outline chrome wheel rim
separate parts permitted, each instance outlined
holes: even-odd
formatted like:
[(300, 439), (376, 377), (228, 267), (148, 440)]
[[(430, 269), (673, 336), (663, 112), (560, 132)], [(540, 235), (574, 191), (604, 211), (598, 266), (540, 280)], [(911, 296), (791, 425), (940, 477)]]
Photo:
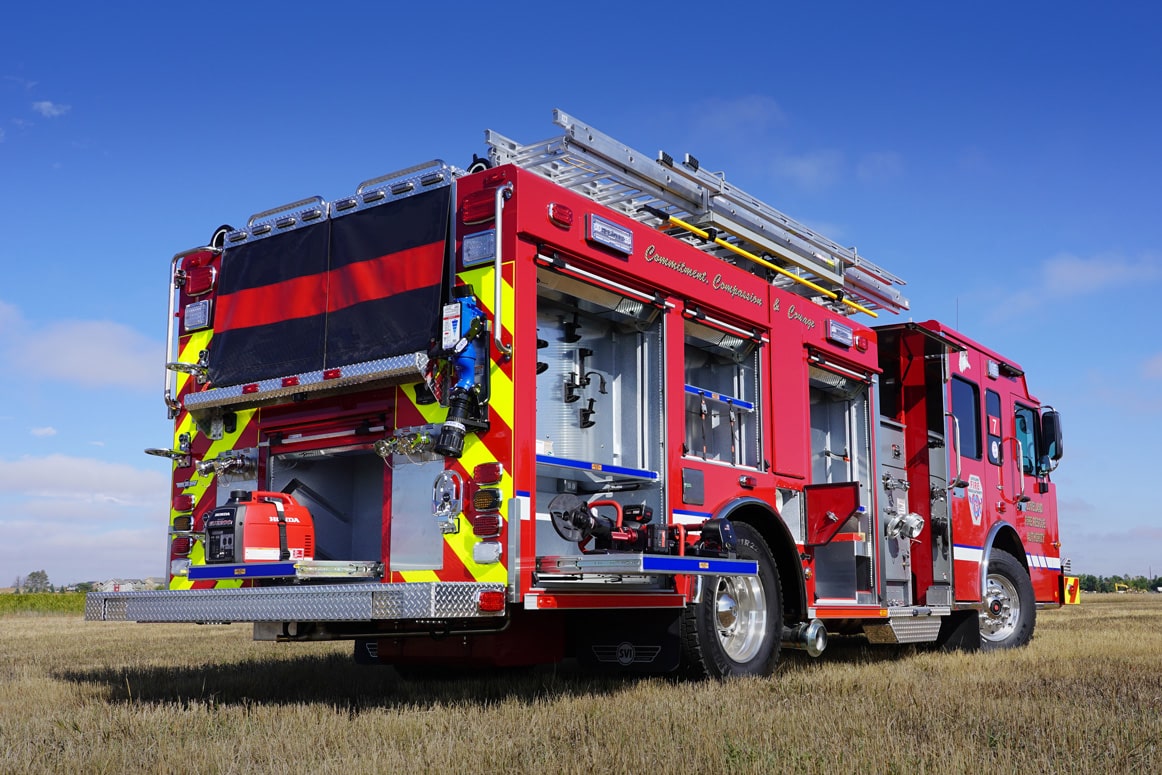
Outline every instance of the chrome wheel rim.
[(715, 624), (720, 644), (727, 656), (735, 662), (744, 663), (754, 658), (761, 651), (767, 628), (767, 608), (764, 588), (757, 577), (720, 577), (716, 588), (715, 601)]
[(998, 574), (990, 574), (987, 578), (987, 585), (984, 610), (980, 613), (980, 624), (981, 634), (984, 639), (993, 642), (1003, 641), (1008, 638), (1015, 632), (1021, 615), (1019, 596), (1015, 586), (1011, 580)]

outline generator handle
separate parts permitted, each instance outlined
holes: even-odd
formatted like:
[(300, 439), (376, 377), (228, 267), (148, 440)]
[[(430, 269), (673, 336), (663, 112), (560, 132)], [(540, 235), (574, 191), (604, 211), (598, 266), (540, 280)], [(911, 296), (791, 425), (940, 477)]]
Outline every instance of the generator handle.
[(252, 493), (252, 500), (278, 501), (285, 505), (298, 505), (292, 496), (286, 493), (266, 491), (256, 491)]

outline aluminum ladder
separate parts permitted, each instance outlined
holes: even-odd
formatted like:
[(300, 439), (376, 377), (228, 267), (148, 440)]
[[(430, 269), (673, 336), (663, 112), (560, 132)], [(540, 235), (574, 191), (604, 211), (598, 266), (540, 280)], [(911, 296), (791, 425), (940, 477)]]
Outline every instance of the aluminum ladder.
[(662, 150), (654, 160), (558, 109), (554, 111), (554, 123), (563, 128), (565, 134), (525, 146), (489, 129), (485, 134), (491, 165), (514, 164), (647, 224), (662, 220), (668, 233), (734, 264), (740, 255), (767, 272), (771, 282), (835, 307), (847, 314), (860, 310), (876, 317), (875, 309), (898, 313), (909, 308), (909, 302), (897, 288), (906, 282), (857, 254), (856, 249), (843, 247), (727, 182), (723, 175), (704, 171), (695, 157), (687, 154), (679, 164)]

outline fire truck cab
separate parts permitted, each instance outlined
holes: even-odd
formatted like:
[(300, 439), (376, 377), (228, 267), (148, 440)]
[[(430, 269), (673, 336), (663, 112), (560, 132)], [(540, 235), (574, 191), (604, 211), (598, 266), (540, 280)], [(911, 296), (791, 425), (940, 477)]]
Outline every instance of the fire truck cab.
[(165, 402), (175, 425), (173, 445), (146, 451), (174, 461), (166, 558), (171, 584), (164, 592), (90, 593), (86, 616), (100, 621), (253, 621), (255, 638), (273, 640), (352, 639), (361, 661), (442, 666), (531, 664), (571, 657), (616, 669), (723, 676), (770, 673), (783, 645), (820, 654), (830, 633), (862, 634), (875, 643), (933, 643), (972, 648), (1018, 647), (1032, 636), (1037, 608), (1063, 604), (1065, 580), (1051, 473), (1062, 456), (1061, 419), (1031, 396), (1020, 366), (935, 321), (867, 325), (862, 320), (908, 309), (901, 279), (702, 169), (696, 157), (650, 159), (558, 110), (563, 135), (527, 146), (488, 131), (489, 154), (464, 170), (436, 161), (364, 182), (352, 196), (300, 200), (216, 232), (208, 245), (179, 253), (171, 262)]

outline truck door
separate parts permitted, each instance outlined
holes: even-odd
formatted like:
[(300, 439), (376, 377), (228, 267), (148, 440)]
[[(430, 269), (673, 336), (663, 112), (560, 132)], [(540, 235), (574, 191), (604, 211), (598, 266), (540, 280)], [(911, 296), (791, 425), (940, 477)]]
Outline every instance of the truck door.
[(949, 509), (953, 542), (955, 597), (959, 600), (976, 600), (980, 598), (979, 566), (982, 555), (984, 538), (995, 519), (995, 504), (1001, 473), (1001, 455), (998, 447), (994, 450), (991, 440), (986, 454), (983, 432), (984, 422), (982, 410), (985, 398), (981, 383), (984, 372), (981, 354), (967, 349), (949, 355), (948, 378), (945, 389), (947, 409), (944, 414), (949, 478)]

